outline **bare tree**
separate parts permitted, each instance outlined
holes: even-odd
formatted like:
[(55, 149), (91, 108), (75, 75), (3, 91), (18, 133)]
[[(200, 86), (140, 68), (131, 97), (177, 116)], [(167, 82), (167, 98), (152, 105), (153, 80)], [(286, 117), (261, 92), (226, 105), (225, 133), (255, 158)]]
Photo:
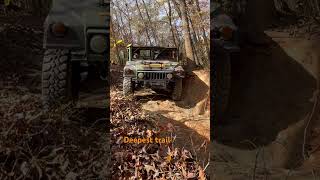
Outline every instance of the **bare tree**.
[(146, 23), (144, 19), (140, 8), (137, 0), (135, 0), (137, 9), (138, 9), (140, 16), (141, 19), (145, 25), (145, 31), (147, 35), (150, 45), (152, 45), (153, 44), (150, 37), (148, 28), (147, 27)]
[(150, 28), (152, 31), (155, 43), (156, 44), (158, 44), (158, 40), (156, 31), (155, 30), (154, 26), (152, 26), (152, 24), (151, 19), (149, 14), (148, 9), (144, 0), (142, 0), (144, 7), (148, 20), (148, 24), (147, 28)]
[(190, 72), (198, 64), (195, 60), (194, 54), (192, 46), (191, 34), (190, 32), (189, 21), (187, 13), (186, 1), (184, 0), (179, 0), (180, 9), (182, 20), (182, 26), (184, 42), (185, 47), (187, 66), (187, 68)]

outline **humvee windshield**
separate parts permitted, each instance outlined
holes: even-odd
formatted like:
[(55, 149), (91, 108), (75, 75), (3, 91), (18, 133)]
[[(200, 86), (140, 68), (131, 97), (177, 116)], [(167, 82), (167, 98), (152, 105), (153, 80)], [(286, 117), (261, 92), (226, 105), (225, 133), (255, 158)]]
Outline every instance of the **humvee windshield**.
[(142, 60), (140, 59), (147, 60), (162, 60), (177, 61), (177, 54), (178, 56), (177, 49), (175, 48), (143, 48), (135, 47), (137, 48), (132, 48), (132, 60), (138, 60), (136, 59)]

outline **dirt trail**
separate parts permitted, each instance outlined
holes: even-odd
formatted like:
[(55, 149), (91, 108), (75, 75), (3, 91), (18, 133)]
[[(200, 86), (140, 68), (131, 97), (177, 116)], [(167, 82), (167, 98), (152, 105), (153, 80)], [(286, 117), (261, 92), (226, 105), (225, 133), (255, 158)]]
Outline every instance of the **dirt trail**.
[[(176, 134), (175, 146), (188, 149), (196, 156), (203, 165), (203, 168), (208, 163), (209, 155), (208, 142), (210, 137), (209, 100), (209, 72), (202, 70), (194, 71), (193, 75), (183, 82), (183, 94), (182, 101), (176, 102), (170, 99), (170, 96), (162, 94), (157, 94), (151, 90), (147, 89), (142, 89), (135, 92), (134, 99), (140, 103), (143, 110), (144, 110), (156, 118), (161, 126), (173, 125), (175, 134)], [(116, 91), (121, 91), (122, 87), (122, 76), (122, 67), (111, 67), (111, 82), (116, 88), (111, 88), (111, 92)]]
[(209, 113), (210, 115), (209, 104), (210, 101), (209, 96), (209, 91), (210, 83), (209, 72), (202, 70), (194, 71), (193, 75), (184, 81), (184, 88), (183, 92), (182, 101), (177, 102), (173, 101), (165, 95), (159, 95), (150, 90), (143, 91), (135, 93), (136, 98), (142, 102), (142, 107), (146, 110), (155, 113), (160, 114), (165, 117), (172, 120), (178, 121), (195, 130), (209, 140), (210, 138), (210, 124)]

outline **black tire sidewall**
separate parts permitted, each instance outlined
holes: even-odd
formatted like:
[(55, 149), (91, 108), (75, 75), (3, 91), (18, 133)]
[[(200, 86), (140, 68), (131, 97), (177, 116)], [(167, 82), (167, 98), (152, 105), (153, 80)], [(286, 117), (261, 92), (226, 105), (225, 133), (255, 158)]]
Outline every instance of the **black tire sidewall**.
[(134, 84), (131, 77), (124, 77), (123, 80), (123, 95), (126, 96), (130, 95), (134, 93)]
[(171, 97), (172, 97), (173, 100), (177, 101), (181, 100), (182, 92), (182, 78), (178, 77), (175, 80), (175, 81)]
[(46, 109), (49, 109), (58, 105), (70, 102), (70, 101), (75, 102), (78, 98), (79, 92), (80, 74), (79, 70), (80, 62), (71, 62), (71, 55), (69, 50), (61, 49), (47, 49), (45, 53), (42, 70), (42, 89), (43, 103)]

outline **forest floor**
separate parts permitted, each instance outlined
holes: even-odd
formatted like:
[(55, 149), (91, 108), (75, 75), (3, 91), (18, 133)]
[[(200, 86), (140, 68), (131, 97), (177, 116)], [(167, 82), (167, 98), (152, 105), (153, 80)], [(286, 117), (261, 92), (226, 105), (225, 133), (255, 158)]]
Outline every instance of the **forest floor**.
[[(0, 100), (0, 131), (1, 135), (0, 146), (0, 179), (21, 179), (30, 177), (32, 179), (44, 178), (45, 179), (73, 179), (81, 177), (87, 179), (98, 177), (103, 179), (109, 176), (110, 146), (110, 138), (107, 131), (109, 125), (106, 120), (108, 107), (94, 106), (83, 108), (70, 109), (67, 105), (52, 112), (43, 113), (42, 109), (41, 96), (41, 69), (43, 54), (42, 44), (43, 36), (43, 18), (29, 16), (0, 16)], [(86, 97), (89, 92), (85, 87), (90, 86), (84, 82), (84, 89), (80, 95)], [(96, 95), (101, 98), (101, 93)], [(107, 100), (104, 96), (103, 101)]]
[[(184, 87), (182, 101), (178, 101), (176, 102), (170, 99), (170, 96), (163, 94), (158, 94), (148, 89), (141, 89), (134, 93), (133, 97), (126, 99), (126, 104), (135, 103), (141, 108), (141, 111), (151, 116), (157, 125), (155, 125), (161, 129), (165, 130), (169, 128), (174, 135), (174, 142), (168, 147), (189, 150), (196, 160), (207, 173), (209, 169), (210, 151), (209, 146), (210, 134), (209, 103), (209, 71), (197, 70), (186, 80), (184, 82)], [(122, 81), (123, 67), (119, 66), (111, 66), (111, 102), (114, 102), (113, 98), (118, 99), (123, 99), (122, 94)], [(120, 108), (121, 112), (126, 110), (126, 106)], [(113, 116), (112, 111), (111, 114)]]

